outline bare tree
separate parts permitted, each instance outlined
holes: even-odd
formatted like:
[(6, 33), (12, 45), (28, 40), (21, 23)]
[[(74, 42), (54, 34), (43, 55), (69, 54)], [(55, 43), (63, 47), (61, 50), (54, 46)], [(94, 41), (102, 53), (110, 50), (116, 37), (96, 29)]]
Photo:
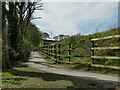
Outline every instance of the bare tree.
[[(5, 40), (8, 38), (9, 44), (12, 50), (15, 51), (14, 55), (10, 54), (8, 55), (11, 56), (11, 59), (15, 59), (14, 58), (16, 54), (15, 53), (19, 51), (17, 51), (19, 40), (18, 42), (19, 34), (22, 38), (23, 40), (25, 36), (28, 30), (28, 28), (27, 30), (29, 24), (31, 20), (36, 18), (37, 17), (33, 17), (33, 12), (34, 14), (35, 10), (42, 10), (42, 5), (44, 5), (40, 2), (39, 2), (36, 0), (30, 2), (29, 0), (29, 2), (23, 1), (25, 2), (20, 2), (20, 0), (16, 2), (2, 2), (2, 8), (3, 6), (2, 10), (3, 18), (2, 16), (3, 28), (5, 25), (5, 19), (9, 20), (8, 21), (8, 37), (5, 37), (2, 39)], [(7, 65), (9, 62), (8, 61), (3, 64), (6, 65)], [(5, 30), (6, 29), (3, 29), (3, 33)], [(5, 44), (6, 46), (6, 43), (2, 43)], [(3, 48), (5, 48), (4, 46)], [(6, 67), (8, 66), (4, 66)]]

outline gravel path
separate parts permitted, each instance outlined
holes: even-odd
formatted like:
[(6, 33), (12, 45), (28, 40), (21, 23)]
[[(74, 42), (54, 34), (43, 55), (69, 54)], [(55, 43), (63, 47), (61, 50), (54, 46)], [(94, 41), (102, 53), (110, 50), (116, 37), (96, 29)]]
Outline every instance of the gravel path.
[(118, 77), (116, 76), (108, 75), (104, 74), (100, 74), (96, 73), (88, 72), (77, 70), (65, 69), (64, 67), (60, 66), (59, 66), (48, 64), (46, 60), (42, 58), (42, 57), (39, 53), (35, 52), (33, 52), (32, 51), (31, 56), (29, 60), (28, 65), (32, 66), (33, 67), (47, 72), (52, 73), (60, 74), (65, 75), (74, 76), (79, 77), (83, 79), (92, 80), (96, 80), (100, 82), (107, 82), (112, 85), (116, 85), (118, 82)]

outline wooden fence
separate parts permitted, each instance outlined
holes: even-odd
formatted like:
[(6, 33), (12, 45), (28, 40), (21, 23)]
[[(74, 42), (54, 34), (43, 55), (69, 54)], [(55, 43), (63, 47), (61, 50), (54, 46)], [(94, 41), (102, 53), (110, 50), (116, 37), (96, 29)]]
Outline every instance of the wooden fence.
[[(63, 62), (61, 59), (61, 57), (65, 57), (69, 59), (65, 62), (70, 64), (71, 62), (72, 64), (71, 57), (75, 57), (76, 56), (71, 54), (74, 54), (71, 52), (75, 51), (88, 50), (86, 51), (90, 53), (89, 54), (84, 56), (83, 54), (83, 56), (81, 55), (78, 56), (78, 58), (90, 58), (91, 66), (99, 67), (108, 68), (116, 69), (120, 69), (120, 67), (118, 66), (103, 65), (99, 64), (95, 64), (94, 61), (96, 59), (115, 59), (119, 61), (120, 59), (120, 57), (118, 56), (96, 56), (95, 54), (95, 50), (109, 50), (107, 49), (112, 50), (120, 50), (120, 46), (118, 45), (119, 46), (115, 46), (109, 47), (111, 46), (101, 47), (95, 47), (95, 45), (96, 41), (101, 40), (109, 39), (114, 38), (120, 38), (120, 35), (114, 35), (116, 36), (111, 36), (100, 38), (96, 38), (89, 40), (79, 40), (81, 41), (76, 43), (84, 42), (82, 41), (86, 42), (88, 42), (86, 43), (90, 45), (88, 47), (82, 46), (84, 47), (74, 48), (72, 47), (74, 43), (69, 44), (71, 43), (64, 43), (66, 44), (65, 46), (67, 47), (63, 48), (60, 47), (63, 47), (61, 43), (54, 44), (47, 46), (42, 46), (41, 51), (42, 52), (48, 55), (48, 56), (56, 61), (56, 63), (59, 62)], [(63, 55), (61, 51), (67, 51), (67, 55)]]
[[(91, 66), (99, 67), (108, 68), (116, 69), (120, 69), (119, 64), (120, 60), (119, 62), (120, 58), (119, 56), (96, 56), (95, 54), (95, 50), (120, 50), (119, 42), (120, 42), (118, 39), (118, 45), (117, 46), (113, 46), (99, 47), (95, 47), (95, 41), (101, 40), (105, 40), (115, 38), (113, 39), (120, 38), (120, 35), (116, 35), (114, 36), (110, 36), (101, 38), (97, 38), (91, 39), (91, 60), (92, 58), (91, 62)], [(96, 59), (111, 59), (118, 60), (118, 66), (114, 66), (106, 65), (95, 64), (94, 61)]]
[[(48, 46), (42, 46), (41, 48), (41, 52), (45, 53), (46, 54), (51, 58), (55, 60), (57, 62), (59, 62), (70, 63), (68, 64), (73, 63), (71, 60), (72, 57), (85, 58), (85, 57), (90, 58), (90, 47), (84, 48), (86, 47), (73, 48), (73, 46), (72, 48), (73, 44), (75, 44), (75, 43), (69, 44), (71, 43), (64, 43), (64, 46), (63, 45), (63, 43), (60, 43), (56, 44), (52, 44)], [(74, 51), (81, 51), (82, 50), (87, 50), (88, 51), (89, 49), (89, 55), (84, 56), (82, 55), (76, 55), (78, 56), (72, 55), (73, 50)], [(81, 41), (77, 43), (83, 42), (83, 41), (88, 43), (90, 46), (90, 40), (79, 40)], [(62, 61), (61, 58), (63, 57), (68, 58), (68, 60), (66, 61)], [(67, 52), (65, 53), (67, 54), (63, 54), (62, 50), (63, 51)], [(65, 48), (62, 48), (64, 47), (65, 45)]]

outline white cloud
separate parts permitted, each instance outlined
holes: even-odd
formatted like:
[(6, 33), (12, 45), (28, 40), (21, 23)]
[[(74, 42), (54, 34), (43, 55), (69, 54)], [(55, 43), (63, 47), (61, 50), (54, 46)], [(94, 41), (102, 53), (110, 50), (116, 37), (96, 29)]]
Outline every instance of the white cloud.
[[(107, 25), (102, 28), (105, 29), (107, 27), (113, 27), (110, 25), (116, 24), (117, 22), (117, 3), (107, 2), (99, 2), (101, 3), (95, 2), (77, 2), (79, 3), (73, 2), (58, 2), (60, 3), (52, 2), (46, 2), (48, 3), (44, 3), (44, 10), (35, 13), (35, 16), (42, 16), (42, 19), (40, 20), (34, 20), (33, 23), (34, 23), (43, 31), (45, 31), (49, 33), (52, 31), (54, 35), (63, 34), (75, 34), (81, 32), (84, 34), (89, 34), (89, 32), (94, 32), (90, 29), (94, 29), (101, 24), (103, 24)], [(86, 30), (82, 29), (85, 28), (86, 28)]]
[(119, 0), (41, 0), (44, 2), (119, 2)]

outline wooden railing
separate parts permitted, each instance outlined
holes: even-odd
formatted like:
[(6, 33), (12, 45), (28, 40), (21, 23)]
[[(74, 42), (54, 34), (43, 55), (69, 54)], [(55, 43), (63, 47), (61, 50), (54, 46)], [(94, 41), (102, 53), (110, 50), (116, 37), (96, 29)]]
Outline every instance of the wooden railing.
[[(42, 52), (46, 54), (51, 58), (55, 60), (56, 62), (60, 62), (69, 63), (70, 64), (71, 63), (75, 63), (71, 61), (71, 57), (83, 58), (87, 58), (85, 57), (90, 58), (90, 47), (88, 48), (89, 47), (85, 48), (86, 47), (76, 48), (75, 49), (71, 46), (75, 43), (69, 44), (71, 43), (64, 43), (65, 47), (64, 49), (62, 45), (64, 44), (61, 43), (57, 43), (59, 44), (54, 44), (47, 46), (42, 46), (41, 51)], [(85, 56), (79, 55), (78, 56), (72, 55), (72, 52), (75, 51), (81, 51), (82, 50), (87, 50), (88, 51), (89, 49), (89, 55)], [(62, 57), (67, 58), (69, 59), (67, 61), (61, 60)], [(89, 46), (90, 44), (90, 40), (81, 40), (79, 41), (84, 41), (89, 42)], [(65, 51), (66, 53), (67, 54), (63, 54), (62, 51)]]
[[(91, 50), (91, 60), (92, 58), (91, 64), (92, 66), (99, 67), (109, 68), (116, 69), (120, 69), (120, 67), (119, 66), (115, 66), (105, 65), (95, 64), (94, 61), (96, 59), (113, 59), (120, 60), (120, 57), (118, 56), (96, 56), (95, 54), (95, 50), (120, 50), (120, 46), (118, 45), (119, 46), (114, 46), (110, 47), (112, 46), (100, 47), (95, 47), (95, 41), (102, 40), (104, 40), (116, 38), (120, 38), (120, 35), (116, 35), (114, 36), (110, 36), (101, 38), (97, 38), (91, 39), (91, 45), (92, 43), (91, 47), (92, 45)], [(118, 42), (120, 42), (119, 40)], [(119, 62), (119, 61), (118, 60), (118, 62)], [(119, 65), (119, 64), (118, 63), (118, 65)]]
[[(68, 61), (70, 63), (71, 58), (70, 58), (71, 57), (71, 51), (72, 51), (71, 44), (68, 44), (68, 48), (66, 48), (67, 53), (68, 52), (68, 55), (61, 55), (61, 50), (63, 50), (63, 49), (61, 49), (61, 44), (53, 44), (48, 46), (42, 46), (42, 50), (41, 51), (48, 55), (50, 58), (54, 59), (56, 62), (60, 62), (60, 58), (61, 58), (61, 56), (68, 57)], [(65, 50), (65, 49), (64, 50)]]
[[(67, 58), (69, 59), (65, 62), (68, 63), (72, 63), (73, 59), (72, 61), (71, 57), (85, 58), (87, 58), (85, 57), (90, 58), (91, 66), (106, 68), (116, 69), (120, 69), (120, 67), (118, 66), (113, 66), (107, 65), (97, 64), (93, 61), (99, 59), (105, 60), (103, 59), (112, 59), (116, 61), (117, 59), (119, 62), (120, 58), (119, 56), (101, 56), (95, 55), (95, 50), (99, 50), (97, 51), (102, 50), (120, 50), (120, 45), (112, 46), (106, 46), (102, 47), (98, 46), (97, 47), (95, 46), (96, 42), (97, 41), (111, 39), (116, 38), (114, 39), (119, 38), (120, 38), (120, 35), (114, 35), (116, 36), (111, 36), (100, 38), (95, 38), (90, 40), (92, 41), (88, 40), (80, 40), (80, 42), (75, 43), (77, 44), (80, 43), (81, 45), (81, 41), (83, 41), (87, 42), (87, 44), (89, 44), (87, 48), (86, 46), (74, 48), (72, 46), (75, 44), (73, 43), (63, 43), (66, 44), (67, 47), (65, 48), (63, 48), (62, 43), (53, 44), (48, 46), (42, 46), (41, 51), (42, 52), (49, 56), (51, 58), (55, 60), (57, 64), (57, 62), (62, 62), (65, 61), (60, 59), (63, 57)], [(89, 54), (84, 56), (80, 55), (77, 56), (73, 55), (73, 52), (76, 52), (81, 51), (82, 53), (82, 50), (87, 50), (85, 51), (90, 52)], [(65, 55), (63, 55), (61, 51), (65, 51), (68, 53)]]

